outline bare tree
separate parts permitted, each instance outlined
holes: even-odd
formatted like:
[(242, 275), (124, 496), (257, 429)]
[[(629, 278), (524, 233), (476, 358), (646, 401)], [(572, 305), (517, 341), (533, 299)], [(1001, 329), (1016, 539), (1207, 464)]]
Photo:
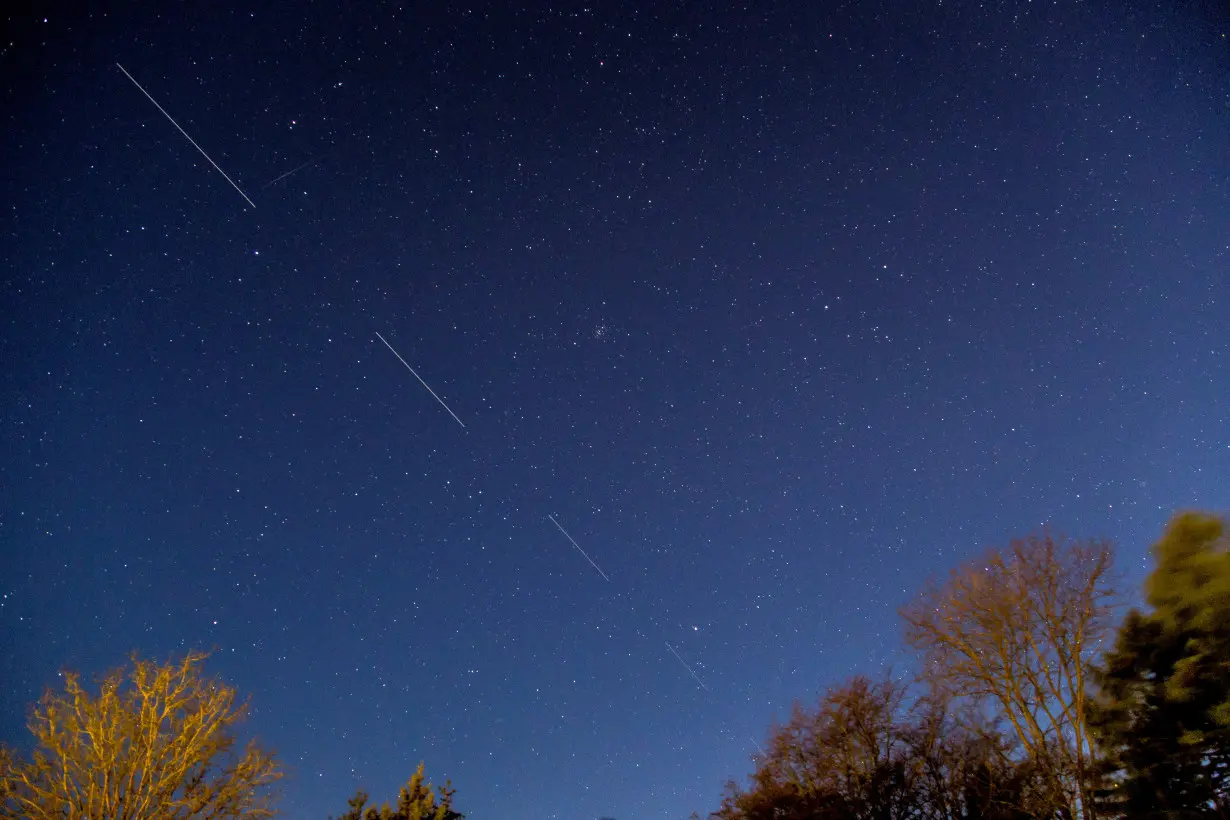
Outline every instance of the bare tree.
[(1044, 772), (1070, 818), (1092, 819), (1096, 760), (1088, 723), (1090, 672), (1093, 656), (1111, 628), (1111, 571), (1114, 547), (1107, 541), (1068, 541), (1046, 534), (1012, 542), (1006, 550), (990, 550), (983, 558), (955, 569), (944, 583), (932, 583), (916, 602), (902, 610), (909, 644), (923, 653), (923, 674), (937, 691), (995, 706), (1013, 728), (1030, 760)]
[(1056, 816), (1060, 808), (1034, 764), (1018, 754), (1019, 740), (970, 702), (954, 702), (932, 692), (918, 700), (913, 707), (914, 717), (910, 725), (910, 759), (915, 770), (914, 784), (919, 810), (916, 820), (1031, 820)]
[(857, 676), (824, 694), (814, 711), (797, 705), (789, 723), (775, 727), (746, 789), (729, 781), (721, 807), (709, 817), (713, 820), (1034, 820), (1056, 815), (1054, 802), (1038, 792), (1039, 778), (1031, 763), (1013, 758), (1014, 736), (1001, 732), (995, 724), (967, 705), (967, 716), (950, 712), (950, 701), (930, 695), (917, 699), (912, 696), (913, 687), (888, 677), (875, 680)]
[(762, 818), (806, 818), (840, 817), (852, 820), (902, 820), (914, 816), (913, 768), (908, 759), (908, 727), (901, 721), (908, 687), (887, 677), (877, 682), (859, 675), (826, 693), (814, 711), (796, 704), (790, 722), (774, 728), (747, 792), (730, 783), (722, 807), (713, 817), (731, 820), (758, 820)]
[(246, 715), (246, 705), (236, 703), (236, 690), (200, 674), (204, 655), (190, 652), (182, 661), (159, 666), (133, 657), (132, 668), (113, 671), (102, 680), (97, 698), (84, 689), (76, 673), (65, 673), (64, 693), (48, 690), (33, 710), (28, 725), (38, 743), (29, 762), (6, 749), (0, 755), (0, 817), (33, 820), (142, 820), (155, 817), (171, 820), (238, 818), (253, 820), (274, 816), (269, 788), (283, 774), (271, 755), (251, 742), (241, 754), (236, 751), (233, 727)]

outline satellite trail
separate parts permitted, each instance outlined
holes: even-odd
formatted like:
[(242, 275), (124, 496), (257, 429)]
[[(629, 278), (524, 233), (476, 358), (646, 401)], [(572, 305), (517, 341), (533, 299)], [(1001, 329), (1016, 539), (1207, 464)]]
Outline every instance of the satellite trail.
[(306, 162), (281, 175), (264, 185), (263, 188), (269, 187), (297, 172), (315, 163), (320, 157), (314, 157)]
[(125, 75), (158, 109), (180, 132), (239, 193), (254, 210), (255, 205), (239, 187), (206, 153), (136, 80), (124, 67), (117, 62), (117, 66)]
[(552, 522), (565, 536), (580, 553), (581, 553), (606, 581), (610, 582), (610, 579), (593, 560), (577, 543), (557, 521), (550, 514), (548, 517)]
[(666, 645), (669, 650), (691, 675), (701, 688), (706, 692), (711, 692), (694, 671), (671, 645), (668, 641)]
[(380, 340), (388, 348), (428, 391), (435, 399), (456, 420), (458, 424), (465, 428), (464, 424), (460, 419), (421, 377), (414, 370), (398, 352), (386, 341), (382, 335), (377, 332), (375, 334)]

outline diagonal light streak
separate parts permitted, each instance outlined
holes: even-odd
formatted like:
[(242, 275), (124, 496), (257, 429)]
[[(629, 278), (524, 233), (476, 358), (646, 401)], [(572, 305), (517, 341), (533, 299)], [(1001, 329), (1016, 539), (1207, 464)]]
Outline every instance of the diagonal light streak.
[(252, 201), (239, 187), (208, 155), (135, 79), (124, 67), (117, 62), (117, 66), (132, 82), (209, 162), (240, 194), (254, 210), (256, 206)]
[(572, 544), (602, 576), (607, 582), (611, 580), (594, 561), (553, 517), (549, 515), (548, 517), (552, 522), (565, 536)]
[(384, 338), (379, 332), (374, 333), (381, 341), (428, 391), (439, 404), (456, 420), (458, 424), (465, 428), (464, 424), (460, 419), (423, 379), (416, 372), (406, 361)]

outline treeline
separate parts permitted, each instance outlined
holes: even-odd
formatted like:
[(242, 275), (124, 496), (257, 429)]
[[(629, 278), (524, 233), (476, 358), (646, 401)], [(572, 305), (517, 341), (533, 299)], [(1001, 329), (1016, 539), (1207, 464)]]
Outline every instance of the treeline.
[[(1104, 541), (1071, 541), (1042, 534), (990, 551), (929, 586), (902, 613), (907, 643), (918, 655), (911, 677), (858, 676), (826, 692), (814, 707), (796, 706), (789, 721), (774, 728), (746, 786), (731, 781), (712, 820), (1112, 820), (1129, 817), (1180, 820), (1230, 817), (1230, 545), (1223, 518), (1188, 512), (1174, 517), (1153, 549), (1154, 566), (1144, 588), (1146, 607), (1116, 618), (1112, 544)], [(181, 660), (159, 665), (138, 659), (104, 677), (96, 693), (83, 687), (77, 674), (64, 672), (64, 692), (48, 690), (29, 715), (35, 750), (28, 758), (0, 745), (0, 820), (272, 818), (282, 765), (255, 741), (239, 748), (234, 730), (247, 712), (233, 688), (202, 674), (203, 654), (191, 653)], [(393, 804), (372, 805), (360, 791), (338, 820), (460, 820), (451, 786), (433, 787), (420, 764)]]
[(712, 820), (912, 820), (1108, 820), (1120, 818), (1225, 818), (1230, 816), (1230, 547), (1223, 518), (1186, 512), (1174, 517), (1153, 549), (1154, 565), (1143, 590), (1147, 607), (1116, 618), (1112, 544), (1104, 541), (1073, 541), (1040, 534), (991, 551), (928, 586), (901, 614), (907, 644), (916, 652), (916, 671), (908, 678), (858, 676), (826, 692), (814, 707), (796, 706), (788, 723), (774, 727), (746, 786), (731, 781)]

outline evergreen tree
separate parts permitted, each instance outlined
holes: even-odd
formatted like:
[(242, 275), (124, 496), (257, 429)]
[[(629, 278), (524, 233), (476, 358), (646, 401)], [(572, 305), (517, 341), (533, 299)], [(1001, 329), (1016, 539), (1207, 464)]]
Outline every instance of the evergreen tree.
[(1127, 816), (1169, 818), (1223, 817), (1230, 808), (1230, 561), (1224, 520), (1207, 515), (1186, 512), (1173, 518), (1154, 550), (1155, 567), (1146, 584), (1148, 612), (1131, 611), (1120, 626), (1113, 650), (1108, 653), (1097, 676), (1099, 688), (1093, 723), (1098, 739), (1108, 758), (1107, 784), (1102, 798)]
[(360, 791), (348, 801), (349, 811), (338, 818), (338, 820), (463, 820), (464, 816), (452, 809), (454, 791), (448, 783), (438, 789), (425, 780), (424, 766), (421, 762), (405, 786), (400, 791), (396, 809), (390, 808), (387, 803), (378, 808), (367, 805), (369, 794)]

